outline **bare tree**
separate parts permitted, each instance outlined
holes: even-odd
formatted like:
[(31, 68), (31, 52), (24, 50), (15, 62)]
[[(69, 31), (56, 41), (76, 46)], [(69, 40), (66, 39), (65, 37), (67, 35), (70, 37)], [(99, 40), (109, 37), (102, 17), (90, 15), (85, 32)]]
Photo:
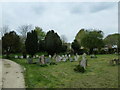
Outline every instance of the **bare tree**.
[(23, 36), (21, 37), (26, 38), (27, 32), (32, 30), (32, 25), (31, 24), (29, 25), (23, 25), (18, 27), (18, 32)]
[(65, 35), (61, 35), (61, 37), (62, 43), (66, 43), (67, 41), (67, 39)]
[(9, 26), (8, 25), (4, 25), (4, 26), (0, 28), (1, 37), (5, 35), (4, 34), (10, 31)]

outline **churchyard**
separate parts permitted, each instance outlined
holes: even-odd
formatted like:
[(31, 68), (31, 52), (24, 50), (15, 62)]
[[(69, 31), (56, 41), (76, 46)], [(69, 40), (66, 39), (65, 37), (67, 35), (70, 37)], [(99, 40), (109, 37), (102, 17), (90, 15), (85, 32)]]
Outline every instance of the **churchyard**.
[[(18, 57), (16, 55), (12, 55), (10, 56), (15, 57), (11, 59), (21, 65), (24, 69), (25, 70), (24, 72), (26, 87), (31, 88), (117, 88), (118, 86), (118, 65), (115, 64), (113, 65), (110, 64), (111, 60), (112, 60), (116, 58), (117, 60), (118, 56), (114, 54), (109, 54), (105, 55), (97, 55), (96, 54), (97, 58), (91, 58), (91, 56), (90, 55), (86, 55), (87, 63), (87, 65), (84, 73), (79, 72), (75, 72), (74, 69), (78, 64), (79, 66), (81, 59), (82, 61), (84, 57), (82, 55), (78, 55), (79, 58), (75, 60), (74, 58), (77, 58), (76, 55), (72, 56), (70, 56), (72, 58), (65, 60), (67, 59), (60, 60), (61, 57), (67, 57), (64, 55), (58, 55), (55, 60), (54, 57), (49, 56), (45, 56), (46, 60), (45, 62), (39, 60), (39, 56), (34, 56), (32, 64), (30, 63), (28, 63), (28, 59), (23, 59), (19, 54), (20, 58), (16, 58)], [(54, 62), (57, 64), (50, 65), (50, 59), (53, 63)], [(41, 64), (45, 64), (45, 65), (46, 66), (41, 66)], [(42, 55), (41, 55), (43, 59), (44, 56)], [(69, 58), (69, 55), (67, 55), (68, 56)], [(44, 63), (48, 63), (46, 64)]]

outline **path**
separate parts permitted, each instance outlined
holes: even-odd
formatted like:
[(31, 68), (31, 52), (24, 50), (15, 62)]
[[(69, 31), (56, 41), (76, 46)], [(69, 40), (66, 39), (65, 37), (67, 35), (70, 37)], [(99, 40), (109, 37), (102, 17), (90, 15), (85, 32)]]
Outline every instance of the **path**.
[[(5, 88), (25, 88), (24, 76), (23, 75), (23, 70), (20, 65), (10, 60), (8, 60), (4, 59), (3, 61), (2, 59), (2, 87)], [(1, 63), (1, 58), (0, 61)]]

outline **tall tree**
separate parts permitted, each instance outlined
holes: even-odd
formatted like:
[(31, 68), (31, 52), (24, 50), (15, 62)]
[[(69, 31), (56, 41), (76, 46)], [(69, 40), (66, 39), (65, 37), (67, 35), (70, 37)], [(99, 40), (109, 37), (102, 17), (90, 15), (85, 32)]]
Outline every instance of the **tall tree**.
[(20, 37), (15, 33), (17, 32), (12, 31), (10, 32), (5, 34), (2, 38), (2, 49), (3, 53), (6, 53), (7, 55), (7, 57), (10, 53), (14, 53), (19, 52), (21, 43), (20, 42)]
[(94, 53), (93, 52), (93, 49), (96, 48), (100, 48), (104, 46), (103, 39), (103, 32), (102, 31), (98, 31), (94, 30), (95, 31), (89, 31), (81, 41), (81, 45), (84, 47), (89, 49), (90, 54)]
[(44, 31), (41, 29), (43, 28), (41, 28), (37, 26), (36, 26), (34, 30), (36, 31), (38, 36), (38, 40), (44, 40), (45, 39), (45, 35), (46, 35)]
[(76, 39), (80, 47), (81, 45), (81, 41), (87, 33), (87, 30), (83, 29), (81, 29), (77, 34), (75, 37), (75, 41)]
[(71, 43), (73, 44), (71, 45), (73, 50), (74, 50), (74, 53), (78, 53), (80, 49), (80, 48), (79, 44), (77, 40), (73, 40), (75, 41)]
[(36, 31), (32, 30), (32, 31), (27, 33), (27, 37), (25, 43), (25, 45), (27, 53), (31, 55), (32, 57), (36, 52), (37, 54), (38, 48), (38, 37)]
[(61, 50), (62, 43), (60, 38), (59, 35), (52, 30), (48, 32), (47, 33), (45, 39), (45, 44), (46, 50), (48, 53), (49, 54), (53, 55), (55, 53), (59, 53)]
[(120, 37), (120, 34), (116, 33), (114, 34), (108, 35), (104, 40), (105, 45), (106, 45), (110, 48), (111, 48), (115, 45), (118, 45), (118, 40), (119, 42), (118, 38)]
[(39, 41), (38, 46), (39, 52), (44, 52), (45, 50), (45, 41), (44, 41), (46, 33), (41, 29), (43, 28), (41, 28), (37, 26), (37, 28), (36, 26), (34, 30), (36, 31), (38, 38), (38, 43)]
[(26, 38), (27, 36), (27, 32), (31, 31), (32, 29), (32, 25), (31, 24), (29, 25), (25, 24), (27, 25), (22, 25), (18, 27), (18, 31), (20, 34), (21, 47), (21, 52), (24, 54), (26, 54), (25, 43)]

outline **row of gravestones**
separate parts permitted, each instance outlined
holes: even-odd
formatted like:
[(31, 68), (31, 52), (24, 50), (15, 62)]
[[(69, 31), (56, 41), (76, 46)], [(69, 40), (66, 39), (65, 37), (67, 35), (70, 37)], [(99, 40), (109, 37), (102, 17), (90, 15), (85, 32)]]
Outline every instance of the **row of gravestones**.
[[(21, 56), (15, 55), (14, 58), (16, 59), (20, 58), (18, 59), (23, 59), (24, 57), (25, 56)], [(33, 58), (38, 58), (39, 56), (40, 55), (37, 55), (33, 56)], [(29, 54), (28, 56), (27, 54), (26, 58), (30, 58)]]
[(119, 65), (120, 63), (120, 59), (112, 59), (114, 60), (110, 60), (110, 64), (113, 65)]
[[(54, 60), (56, 61), (54, 62), (62, 62), (60, 61), (66, 62), (68, 60), (72, 62), (74, 61), (78, 61), (79, 57), (79, 55), (75, 55), (73, 58), (71, 55), (61, 55), (63, 56), (58, 55), (54, 55), (53, 58), (50, 54), (48, 57), (45, 57), (43, 54), (42, 56), (39, 56), (38, 61), (35, 63), (44, 64), (51, 63), (53, 59)], [(32, 58), (29, 58), (27, 59), (29, 64), (32, 64), (33, 62)]]

